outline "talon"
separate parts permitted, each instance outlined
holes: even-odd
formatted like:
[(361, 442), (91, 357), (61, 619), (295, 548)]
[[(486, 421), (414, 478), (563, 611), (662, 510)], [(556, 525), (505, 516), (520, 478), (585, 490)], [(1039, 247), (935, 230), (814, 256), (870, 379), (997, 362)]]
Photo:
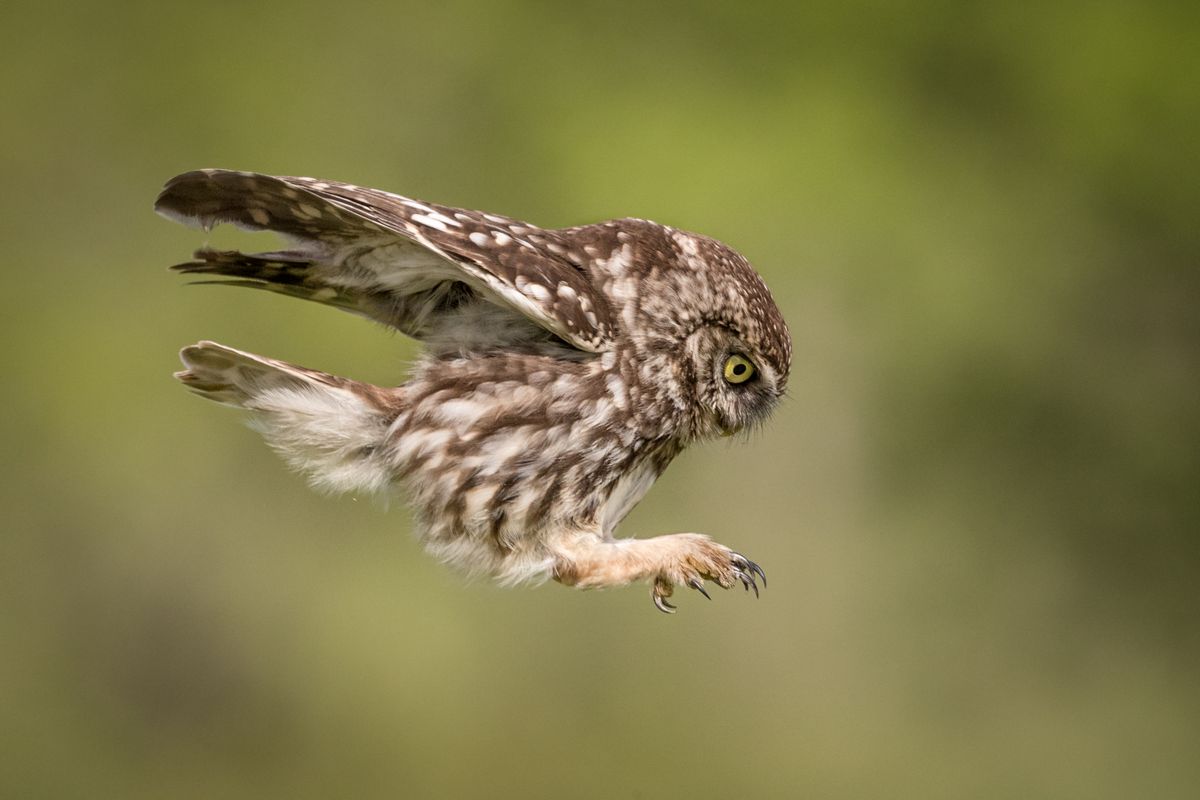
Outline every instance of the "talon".
[(765, 573), (757, 563), (747, 560), (747, 564), (750, 570), (758, 575), (763, 581), (764, 588), (767, 588), (767, 579)]
[(699, 592), (704, 596), (711, 601), (711, 597), (705, 589), (701, 581), (693, 579), (689, 581), (689, 586)]
[(671, 614), (675, 613), (676, 607), (671, 604), (656, 594), (652, 594), (653, 602), (658, 609), (664, 613)]
[(746, 590), (753, 589), (757, 598), (759, 594), (759, 588), (756, 582), (756, 576), (763, 580), (763, 588), (767, 587), (767, 579), (765, 573), (758, 564), (748, 559), (739, 553), (732, 553), (737, 576), (741, 579)]
[(755, 581), (754, 574), (753, 572), (748, 574), (739, 569), (737, 573), (738, 576), (747, 591), (753, 589), (757, 599), (759, 596), (759, 589)]

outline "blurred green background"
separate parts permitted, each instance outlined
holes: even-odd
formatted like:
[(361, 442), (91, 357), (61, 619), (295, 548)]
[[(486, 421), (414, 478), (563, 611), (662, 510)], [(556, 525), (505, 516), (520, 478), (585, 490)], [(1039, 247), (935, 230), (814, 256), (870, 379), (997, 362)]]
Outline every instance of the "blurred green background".
[[(1200, 5), (1179, 3), (582, 4), (530, 3), (17, 3), (0, 11), (3, 77), (0, 226), (6, 265), (0, 619), (0, 796), (15, 798), (627, 797), (1184, 798), (1200, 797), (1198, 635), (1200, 487)], [(420, 553), (401, 503), (314, 495), (230, 411), (189, 396), (171, 380), (178, 347), (203, 337), (381, 384), (399, 382), (414, 344), (345, 314), (260, 293), (188, 286), (163, 268), (184, 259), (204, 236), (156, 217), (149, 208), (162, 182), (180, 171), (211, 166), (329, 177), (557, 226), (634, 215), (716, 235), (746, 253), (771, 285), (796, 338), (791, 399), (756, 440), (698, 447), (680, 458), (623, 527), (625, 536), (703, 530), (760, 560), (771, 577), (765, 596), (684, 597), (674, 618), (654, 612), (644, 588), (582, 594), (554, 585), (512, 591), (462, 580)], [(217, 231), (213, 244), (241, 243), (248, 235)]]

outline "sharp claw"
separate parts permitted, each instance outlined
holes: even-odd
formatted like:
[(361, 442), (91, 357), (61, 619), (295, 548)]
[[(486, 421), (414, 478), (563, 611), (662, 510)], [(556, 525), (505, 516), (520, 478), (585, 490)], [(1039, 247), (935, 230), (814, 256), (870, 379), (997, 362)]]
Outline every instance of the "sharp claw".
[(734, 562), (738, 577), (741, 579), (746, 590), (753, 589), (757, 598), (759, 594), (759, 588), (756, 582), (756, 576), (762, 579), (764, 589), (767, 585), (767, 579), (765, 573), (759, 565), (738, 553), (734, 553)]
[(676, 607), (671, 604), (656, 594), (653, 597), (653, 602), (658, 609), (664, 613), (671, 614), (675, 613)]
[(711, 597), (705, 589), (702, 583), (698, 580), (689, 580), (689, 586), (699, 592), (708, 599), (711, 600)]
[(763, 581), (764, 588), (767, 588), (767, 579), (765, 573), (759, 565), (754, 562), (747, 560), (747, 564), (750, 570), (758, 575)]

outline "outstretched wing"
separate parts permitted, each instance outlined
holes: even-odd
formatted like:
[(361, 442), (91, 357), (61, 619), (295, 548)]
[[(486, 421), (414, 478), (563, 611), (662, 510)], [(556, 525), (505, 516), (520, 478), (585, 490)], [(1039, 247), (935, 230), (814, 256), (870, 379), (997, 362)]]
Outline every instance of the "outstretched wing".
[(600, 352), (611, 346), (616, 322), (605, 297), (597, 291), (562, 234), (500, 216), (426, 203), (382, 191), (328, 181), (223, 170), (200, 170), (179, 175), (166, 184), (154, 207), (162, 215), (206, 228), (225, 221), (247, 229), (276, 231), (291, 240), (291, 250), (254, 254), (209, 250), (198, 251), (194, 261), (176, 266), (180, 271), (218, 275), (222, 282), (253, 286), (325, 303), (380, 320), (418, 338), (453, 335), (437, 322), (466, 304), (484, 301), (507, 309), (583, 351)]

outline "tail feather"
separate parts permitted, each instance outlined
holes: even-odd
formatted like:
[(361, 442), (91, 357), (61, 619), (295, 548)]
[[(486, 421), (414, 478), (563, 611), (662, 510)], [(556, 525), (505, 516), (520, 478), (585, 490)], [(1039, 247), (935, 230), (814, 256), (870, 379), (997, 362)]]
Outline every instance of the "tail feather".
[(251, 426), (295, 469), (305, 474), (314, 486), (335, 492), (384, 490), (391, 481), (394, 474), (383, 453), (388, 427), (401, 405), (398, 393), (206, 341), (182, 349), (181, 358), (187, 369), (175, 374), (193, 392), (222, 404), (243, 408), (252, 412)]
[(196, 393), (223, 404), (252, 409), (254, 397), (273, 389), (302, 389), (339, 388), (354, 382), (325, 373), (242, 351), (210, 341), (202, 341), (181, 350), (180, 357), (187, 369), (176, 373), (175, 377)]

